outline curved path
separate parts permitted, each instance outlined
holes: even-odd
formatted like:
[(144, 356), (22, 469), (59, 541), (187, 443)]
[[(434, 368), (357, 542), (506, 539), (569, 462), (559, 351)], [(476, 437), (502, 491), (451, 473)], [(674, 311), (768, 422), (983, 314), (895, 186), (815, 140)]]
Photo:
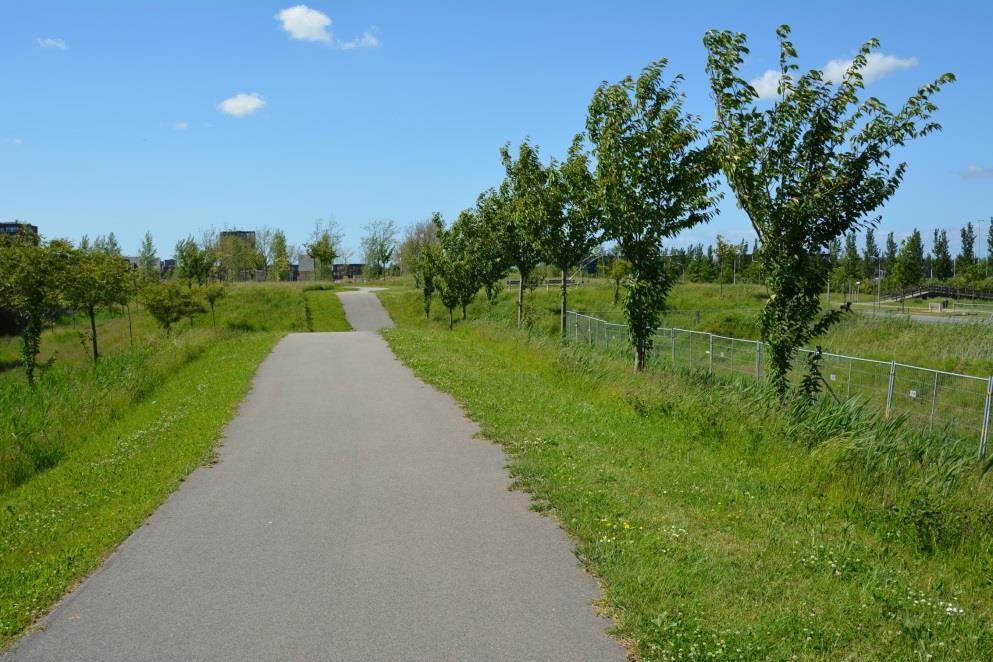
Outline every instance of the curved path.
[(594, 615), (595, 582), (579, 569), (568, 539), (553, 521), (530, 512), (526, 495), (508, 491), (503, 454), (497, 446), (474, 438), (477, 430), (451, 399), (418, 381), (371, 328), (390, 323), (372, 293), (363, 291), (340, 294), (355, 332), (288, 335), (258, 369), (253, 388), (227, 429), (218, 464), (195, 471), (175, 494), (85, 582), (9, 654), (12, 660), (623, 660), (623, 650), (604, 633), (608, 623)]

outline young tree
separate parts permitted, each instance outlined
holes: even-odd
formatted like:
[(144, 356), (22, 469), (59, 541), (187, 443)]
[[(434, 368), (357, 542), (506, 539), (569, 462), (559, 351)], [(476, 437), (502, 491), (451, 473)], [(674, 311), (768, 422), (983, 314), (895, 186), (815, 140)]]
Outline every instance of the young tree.
[(875, 239), (873, 228), (867, 228), (865, 238), (865, 246), (863, 254), (863, 274), (865, 278), (872, 279), (876, 278), (879, 265), (879, 260), (880, 254), (879, 247)]
[(366, 263), (370, 272), (374, 276), (384, 276), (396, 249), (396, 224), (392, 221), (374, 221), (365, 226), (366, 235), (361, 239), (361, 243)]
[(960, 269), (965, 270), (976, 262), (975, 244), (976, 240), (976, 232), (972, 222), (968, 222), (961, 230), (960, 234), (961, 240), (961, 250), (958, 259)]
[(96, 250), (84, 251), (76, 249), (71, 255), (71, 272), (65, 283), (64, 292), (67, 303), (74, 308), (84, 310), (90, 322), (90, 335), (92, 354), (94, 362), (98, 361), (99, 357), (96, 317), (97, 310), (118, 305), (123, 306), (128, 302), (131, 287), (129, 263), (120, 256)]
[(216, 314), (215, 309), (216, 303), (226, 295), (227, 291), (227, 287), (222, 281), (216, 281), (206, 284), (203, 288), (203, 293), (204, 297), (208, 303), (212, 318), (212, 326), (216, 327)]
[[(97, 236), (94, 240), (92, 248), (93, 251), (107, 254), (115, 256), (121, 256), (122, 252), (118, 241), (114, 233), (110, 232), (107, 236)], [(81, 247), (83, 251), (89, 251), (88, 247), (85, 248)]]
[(194, 314), (205, 312), (203, 305), (197, 300), (193, 289), (189, 287), (185, 288), (174, 282), (160, 282), (148, 285), (142, 292), (142, 299), (148, 312), (159, 324), (168, 336), (175, 324), (184, 318), (192, 318)]
[(426, 256), (429, 247), (437, 242), (436, 227), (432, 217), (407, 227), (405, 231), (403, 240), (400, 244), (397, 252), (402, 272), (413, 275), (416, 289), (421, 289)]
[(19, 319), (22, 342), (22, 358), (28, 382), (33, 387), (42, 329), (56, 309), (63, 303), (62, 292), (68, 269), (71, 247), (67, 241), (55, 241), (44, 243), (33, 233), (25, 233), (13, 239), (0, 238), (0, 307), (10, 311)]
[(334, 261), (341, 252), (341, 243), (343, 239), (343, 234), (338, 228), (337, 223), (330, 219), (327, 223), (317, 222), (310, 241), (305, 247), (306, 252), (315, 262), (315, 280), (329, 279), (333, 278), (333, 267)]
[(175, 249), (176, 269), (179, 276), (187, 281), (187, 287), (191, 290), (194, 284), (202, 285), (206, 283), (215, 264), (215, 254), (209, 249), (200, 247), (192, 236), (178, 241)]
[(723, 286), (726, 280), (729, 280), (728, 275), (733, 269), (733, 262), (736, 258), (739, 245), (728, 242), (719, 234), (717, 238), (716, 256), (718, 264), (719, 292), (719, 297), (723, 299)]
[[(612, 260), (609, 272), (609, 277), (614, 281), (613, 294), (613, 305), (617, 306), (620, 301), (621, 285), (625, 283), (631, 272), (631, 263), (619, 255), (615, 255)], [(691, 261), (691, 269), (693, 264)]]
[(475, 210), (475, 218), (476, 226), (473, 231), (473, 258), (478, 281), (483, 288), (489, 305), (493, 305), (502, 286), (501, 282), (506, 275), (509, 267), (501, 242), (505, 219), (502, 199), (497, 191), (490, 189), (481, 194), (477, 199)]
[(539, 234), (539, 245), (544, 261), (557, 267), (561, 273), (560, 316), (560, 334), (566, 336), (566, 315), (568, 304), (568, 270), (581, 262), (600, 241), (600, 219), (594, 180), (589, 168), (589, 159), (582, 149), (582, 135), (577, 135), (574, 139), (565, 162), (560, 165), (554, 162), (547, 168), (548, 186), (548, 202), (542, 230)]
[(887, 272), (891, 272), (894, 266), (898, 250), (897, 244), (894, 238), (894, 232), (887, 233), (885, 253), (883, 258), (884, 268)]
[(920, 232), (914, 229), (911, 235), (902, 243), (897, 256), (894, 268), (894, 279), (900, 288), (912, 288), (918, 286), (922, 282), (924, 273), (924, 259), (923, 244)]
[(273, 281), (285, 281), (290, 279), (290, 253), (285, 234), (282, 230), (275, 230), (272, 234), (270, 245), (270, 250), (271, 258), (270, 267), (267, 272), (267, 279)]
[(517, 268), (520, 278), (517, 301), (517, 325), (522, 325), (524, 317), (524, 292), (533, 271), (541, 261), (540, 235), (547, 205), (547, 177), (536, 148), (526, 139), (520, 144), (516, 161), (511, 155), (509, 143), (501, 149), (501, 157), (506, 173), (499, 190), (499, 208), (504, 218), (500, 241), (503, 254), (508, 264)]
[(863, 271), (863, 263), (858, 252), (855, 233), (850, 231), (845, 238), (845, 248), (843, 258), (842, 267), (845, 281), (850, 285), (861, 278)]
[(935, 229), (933, 238), (932, 263), (934, 277), (942, 280), (951, 278), (953, 274), (952, 260), (950, 252), (948, 236), (946, 231)]
[(624, 298), (625, 315), (634, 352), (635, 371), (643, 369), (673, 278), (667, 267), (662, 242), (685, 229), (709, 220), (717, 213), (716, 171), (717, 164), (712, 147), (703, 143), (704, 135), (698, 127), (698, 119), (685, 113), (683, 96), (678, 89), (683, 77), (679, 74), (668, 84), (663, 79), (666, 60), (659, 60), (648, 65), (636, 80), (629, 76), (617, 84), (602, 83), (594, 95), (589, 108), (587, 128), (596, 162), (596, 179), (605, 239), (615, 241), (631, 266)]
[[(449, 312), (449, 329), (454, 326), (454, 310), (461, 306), (464, 320), (466, 314), (465, 309), (468, 303), (478, 290), (478, 282), (474, 280), (475, 275), (471, 261), (471, 256), (467, 255), (465, 238), (461, 233), (458, 220), (450, 229), (445, 229), (439, 216), (436, 216), (436, 225), (439, 241), (437, 250), (432, 256), (434, 271), (432, 281), (443, 304)], [(460, 221), (464, 216), (460, 215)]]
[(783, 25), (777, 31), (780, 47), (779, 94), (769, 109), (757, 109), (758, 92), (739, 75), (747, 51), (745, 35), (711, 30), (704, 39), (709, 54), (707, 68), (716, 102), (715, 141), (720, 151), (724, 172), (741, 208), (747, 213), (763, 245), (763, 257), (771, 296), (762, 313), (762, 336), (771, 348), (771, 381), (782, 399), (788, 392), (787, 376), (797, 348), (826, 331), (840, 316), (840, 310), (821, 314), (819, 295), (825, 279), (819, 255), (832, 239), (878, 222), (871, 214), (897, 191), (907, 165), (888, 166), (892, 149), (941, 127), (929, 120), (936, 108), (931, 98), (955, 77), (948, 73), (920, 89), (895, 113), (874, 97), (858, 101), (869, 56), (879, 43), (871, 39), (859, 51), (837, 85), (827, 81), (820, 70), (797, 76), (796, 51), (789, 39), (790, 27)]
[(150, 232), (146, 232), (141, 244), (138, 257), (138, 275), (140, 280), (144, 282), (152, 282), (160, 279), (160, 271), (156, 263), (156, 252)]

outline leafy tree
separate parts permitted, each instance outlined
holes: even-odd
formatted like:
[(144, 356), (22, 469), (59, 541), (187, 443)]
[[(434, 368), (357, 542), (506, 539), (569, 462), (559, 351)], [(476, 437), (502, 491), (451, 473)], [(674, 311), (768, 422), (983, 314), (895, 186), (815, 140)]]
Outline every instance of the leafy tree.
[(900, 288), (910, 288), (918, 286), (923, 280), (924, 270), (924, 257), (922, 237), (919, 231), (914, 229), (911, 235), (903, 241), (899, 250), (894, 267), (894, 279)]
[(620, 301), (621, 284), (624, 284), (631, 271), (631, 266), (630, 262), (622, 257), (614, 255), (609, 271), (609, 276), (613, 282), (613, 306), (617, 306)]
[(947, 233), (945, 230), (936, 230), (934, 232), (932, 253), (933, 257), (932, 264), (934, 277), (940, 279), (947, 279), (952, 277), (953, 273), (953, 268)]
[(138, 274), (141, 281), (148, 282), (152, 282), (160, 279), (160, 271), (156, 263), (156, 250), (154, 246), (152, 236), (150, 232), (146, 232), (141, 244), (138, 257)]
[(484, 290), (488, 303), (492, 306), (502, 286), (501, 282), (506, 275), (509, 268), (501, 240), (504, 229), (505, 212), (503, 205), (504, 201), (498, 192), (491, 189), (478, 196), (475, 211), (476, 226), (473, 231), (473, 259), (478, 280)]
[(435, 217), (437, 232), (439, 240), (438, 249), (433, 255), (434, 272), (432, 281), (443, 304), (449, 312), (449, 329), (454, 326), (454, 310), (461, 306), (463, 319), (466, 315), (466, 307), (478, 290), (478, 281), (476, 281), (471, 257), (467, 251), (466, 238), (462, 233), (467, 212), (463, 212), (458, 221), (449, 229), (445, 229), (439, 216)]
[(894, 238), (894, 232), (887, 233), (886, 241), (886, 245), (884, 259), (884, 269), (888, 272), (892, 271), (894, 266), (898, 250), (897, 244)]
[(617, 84), (602, 83), (594, 95), (589, 108), (587, 128), (596, 162), (596, 182), (606, 240), (616, 241), (622, 253), (631, 265), (624, 300), (625, 315), (635, 355), (634, 370), (642, 370), (673, 282), (662, 247), (663, 241), (696, 224), (707, 221), (717, 213), (716, 173), (717, 165), (711, 146), (701, 144), (704, 136), (698, 127), (698, 119), (685, 113), (683, 97), (678, 88), (683, 78), (678, 74), (670, 84), (663, 80), (665, 59), (649, 64), (636, 80), (629, 76)]
[(504, 216), (503, 228), (500, 234), (500, 243), (508, 264), (517, 268), (520, 278), (517, 301), (517, 325), (522, 325), (524, 318), (524, 292), (535, 268), (541, 261), (540, 235), (549, 199), (546, 172), (540, 161), (538, 149), (525, 139), (519, 146), (517, 160), (511, 156), (509, 143), (500, 150), (506, 176), (499, 189), (500, 210)]
[(215, 306), (218, 301), (226, 296), (227, 292), (227, 286), (222, 282), (216, 281), (206, 284), (203, 288), (203, 294), (205, 299), (208, 303), (212, 318), (212, 326), (216, 327), (216, 317)]
[(719, 292), (722, 299), (723, 297), (723, 286), (725, 281), (729, 280), (728, 275), (733, 269), (733, 261), (736, 259), (739, 245), (728, 242), (720, 235), (718, 235), (716, 253), (718, 264), (718, 275), (720, 286)]
[(366, 235), (361, 239), (361, 243), (367, 267), (373, 276), (385, 276), (388, 267), (397, 247), (396, 236), (396, 224), (392, 221), (374, 221), (365, 226)]
[(330, 220), (326, 223), (317, 222), (310, 241), (305, 248), (306, 252), (315, 262), (315, 280), (329, 279), (333, 277), (333, 268), (334, 260), (339, 256), (343, 233), (339, 230), (336, 221)]
[(33, 387), (41, 336), (44, 325), (63, 302), (62, 293), (68, 267), (71, 248), (68, 242), (60, 240), (44, 243), (34, 234), (25, 233), (13, 239), (0, 238), (0, 307), (12, 312), (20, 322), (22, 345), (21, 354), (28, 382)]
[(119, 255), (103, 252), (99, 250), (83, 251), (77, 249), (70, 254), (71, 273), (65, 282), (64, 292), (67, 303), (74, 308), (81, 309), (86, 313), (90, 322), (90, 336), (93, 360), (98, 362), (99, 356), (96, 317), (96, 313), (99, 309), (125, 305), (128, 301), (131, 289), (130, 264)]
[(949, 73), (922, 87), (895, 114), (874, 96), (859, 102), (865, 66), (878, 41), (870, 40), (858, 51), (839, 83), (831, 84), (818, 69), (797, 76), (796, 51), (789, 39), (790, 27), (783, 25), (777, 31), (780, 47), (778, 96), (769, 109), (761, 110), (755, 106), (759, 94), (738, 74), (748, 51), (744, 34), (710, 31), (704, 38), (709, 53), (707, 67), (716, 103), (715, 137), (728, 183), (761, 240), (770, 298), (762, 313), (762, 336), (771, 349), (771, 381), (782, 399), (788, 391), (787, 376), (797, 349), (826, 330), (841, 317), (837, 310), (822, 314), (819, 295), (825, 281), (819, 255), (833, 239), (879, 221), (870, 215), (897, 191), (907, 165), (888, 166), (892, 149), (941, 128), (929, 120), (936, 108), (931, 98), (954, 77)]
[(270, 245), (271, 260), (270, 267), (267, 272), (267, 276), (269, 280), (278, 281), (285, 281), (290, 279), (290, 253), (285, 234), (282, 230), (275, 230), (272, 234)]
[(850, 283), (860, 279), (863, 272), (863, 263), (858, 251), (854, 232), (846, 234), (845, 241), (845, 247), (843, 259), (843, 272), (846, 281)]
[(880, 254), (879, 247), (876, 242), (873, 228), (867, 228), (865, 236), (865, 245), (863, 255), (863, 273), (866, 278), (872, 279), (877, 277), (877, 273)]
[(961, 240), (961, 250), (957, 259), (961, 269), (965, 269), (976, 262), (975, 244), (976, 240), (976, 232), (972, 222), (968, 222), (961, 230), (960, 234)]
[[(120, 257), (122, 253), (121, 248), (115, 234), (112, 232), (105, 236), (97, 236), (94, 240), (92, 248), (93, 251)], [(88, 247), (82, 250), (89, 251)]]
[(437, 243), (436, 228), (433, 217), (409, 226), (405, 230), (404, 237), (397, 250), (402, 271), (414, 276), (415, 288), (421, 290), (427, 252), (432, 245)]
[(600, 241), (600, 218), (594, 178), (590, 171), (589, 158), (582, 148), (582, 137), (577, 135), (574, 139), (565, 162), (560, 165), (554, 162), (546, 169), (548, 198), (543, 226), (538, 236), (538, 242), (543, 260), (561, 270), (560, 317), (560, 333), (564, 338), (566, 334), (566, 313), (568, 305), (567, 277), (569, 268), (579, 264)]
[(192, 288), (194, 284), (202, 285), (206, 283), (215, 264), (215, 255), (213, 251), (207, 248), (201, 248), (192, 236), (178, 241), (175, 249), (176, 269), (179, 276), (186, 280), (188, 288)]
[(142, 298), (147, 311), (169, 335), (174, 325), (184, 318), (191, 318), (194, 314), (205, 311), (204, 307), (196, 298), (194, 290), (190, 287), (184, 288), (173, 282), (162, 282), (151, 284), (145, 287), (142, 293)]

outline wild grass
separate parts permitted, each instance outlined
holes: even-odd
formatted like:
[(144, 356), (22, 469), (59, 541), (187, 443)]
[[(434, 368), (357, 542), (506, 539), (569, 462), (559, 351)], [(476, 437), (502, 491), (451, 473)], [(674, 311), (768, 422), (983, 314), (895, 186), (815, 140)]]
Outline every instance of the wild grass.
[(316, 332), (335, 332), (350, 331), (351, 327), (345, 316), (344, 310), (334, 288), (309, 287), (302, 292), (305, 299), (308, 330)]
[(541, 318), (528, 332), (513, 328), (505, 301), (490, 310), (477, 304), (474, 318), (447, 331), (442, 309), (425, 323), (416, 292), (394, 290), (380, 294), (398, 328), (383, 332), (396, 353), (425, 380), (454, 395), (488, 438), (504, 446), (516, 485), (532, 494), (535, 509), (553, 514), (576, 541), (578, 558), (604, 583), (603, 608), (615, 619), (616, 633), (643, 659), (991, 659), (993, 652), (991, 573), (993, 569), (993, 513), (990, 478), (973, 459), (973, 446), (920, 433), (898, 420), (885, 421), (855, 400), (841, 407), (825, 403), (812, 410), (781, 407), (764, 389), (678, 372), (630, 373), (629, 361), (576, 346), (563, 347)]

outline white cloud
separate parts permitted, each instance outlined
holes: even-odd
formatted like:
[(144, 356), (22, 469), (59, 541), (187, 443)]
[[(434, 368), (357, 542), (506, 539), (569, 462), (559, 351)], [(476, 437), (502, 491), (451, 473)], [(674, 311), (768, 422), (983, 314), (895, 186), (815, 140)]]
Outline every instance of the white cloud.
[[(865, 84), (870, 84), (897, 70), (914, 67), (918, 62), (916, 57), (902, 58), (873, 51), (866, 56), (866, 64), (862, 71), (863, 80)], [(827, 63), (823, 69), (825, 79), (836, 84), (841, 82), (845, 73), (852, 64), (852, 59), (845, 60), (837, 59)]]
[(222, 101), (218, 106), (221, 111), (227, 114), (239, 117), (244, 117), (250, 115), (264, 106), (265, 102), (258, 93), (240, 93)]
[(964, 179), (993, 179), (993, 167), (972, 164), (960, 171), (960, 176)]
[(40, 37), (35, 40), (37, 45), (43, 48), (62, 50), (67, 50), (67, 44), (62, 38), (40, 38)]
[(189, 128), (189, 126), (188, 122), (184, 121), (179, 121), (174, 124), (174, 128), (178, 130), (185, 130)]
[(282, 23), (282, 29), (289, 34), (292, 39), (308, 41), (316, 41), (331, 42), (331, 35), (327, 28), (332, 24), (331, 18), (323, 13), (301, 4), (281, 10), (274, 17)]
[(349, 50), (359, 48), (375, 48), (381, 45), (377, 36), (372, 31), (366, 31), (360, 36), (345, 42), (338, 42), (336, 46), (342, 50)]
[[(867, 85), (881, 79), (894, 71), (915, 66), (918, 62), (917, 57), (902, 58), (877, 52), (873, 52), (867, 55), (866, 65), (862, 70), (863, 81)], [(749, 82), (757, 92), (760, 99), (776, 98), (780, 75), (779, 71), (769, 69), (760, 77)], [(851, 65), (853, 60), (836, 59), (828, 62), (822, 69), (825, 80), (835, 84), (840, 83), (845, 73)]]
[(23, 145), (23, 139), (15, 137), (11, 138), (10, 137), (6, 137), (2, 139), (2, 143), (8, 143), (17, 146)]

